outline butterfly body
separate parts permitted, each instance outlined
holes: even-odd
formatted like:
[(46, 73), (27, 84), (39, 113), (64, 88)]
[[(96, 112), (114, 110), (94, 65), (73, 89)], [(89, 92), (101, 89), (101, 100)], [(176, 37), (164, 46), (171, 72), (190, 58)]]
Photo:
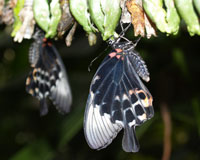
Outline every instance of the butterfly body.
[(121, 129), (124, 128), (124, 135), (122, 144), (123, 148), (126, 152), (137, 152), (139, 149), (139, 144), (137, 141), (135, 133), (135, 127), (140, 125), (144, 123), (148, 119), (152, 118), (154, 113), (152, 105), (152, 97), (150, 93), (144, 85), (140, 79), (139, 76), (146, 80), (149, 80), (149, 73), (146, 66), (144, 62), (138, 54), (134, 49), (131, 44), (127, 43), (128, 42), (122, 43), (121, 42), (116, 44), (112, 45), (113, 51), (107, 55), (103, 61), (95, 74), (90, 87), (90, 91), (86, 107), (84, 122), (84, 128), (86, 139), (90, 147), (94, 149), (100, 149), (104, 148), (111, 143)]
[(64, 65), (60, 56), (56, 49), (51, 42), (50, 42), (42, 36), (40, 37), (37, 36), (37, 38), (30, 48), (29, 55), (29, 59), (32, 69), (32, 71), (30, 72), (26, 82), (26, 89), (28, 93), (40, 100), (40, 111), (41, 115), (45, 115), (48, 111), (48, 107), (46, 103), (46, 98), (49, 97), (60, 113), (65, 113), (69, 112), (70, 106), (72, 102), (71, 90), (70, 89), (67, 76)]

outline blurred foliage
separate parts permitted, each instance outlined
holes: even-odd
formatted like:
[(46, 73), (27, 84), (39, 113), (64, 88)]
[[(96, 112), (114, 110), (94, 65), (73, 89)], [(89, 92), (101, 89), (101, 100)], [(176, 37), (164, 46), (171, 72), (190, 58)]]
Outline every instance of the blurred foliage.
[[(91, 150), (85, 140), (82, 127), (84, 111), (91, 79), (101, 61), (109, 50), (106, 43), (101, 41), (99, 34), (96, 46), (89, 47), (84, 31), (79, 26), (76, 32), (72, 46), (67, 48), (64, 41), (57, 41), (55, 44), (61, 55), (65, 64), (68, 73), (73, 95), (73, 103), (71, 111), (68, 115), (59, 115), (54, 106), (50, 103), (50, 111), (48, 115), (40, 118), (38, 109), (39, 102), (25, 92), (25, 80), (30, 69), (28, 62), (28, 49), (31, 41), (24, 41), (20, 44), (13, 43), (9, 35), (11, 29), (2, 25), (0, 27), (0, 104), (1, 108), (0, 117), (0, 140), (1, 144), (0, 159), (21, 160), (62, 160), (66, 159), (81, 160), (89, 160), (112, 159), (120, 160), (124, 159), (137, 160), (154, 160), (161, 159), (163, 150), (163, 135), (164, 127), (162, 118), (160, 112), (160, 107), (162, 103), (166, 103), (171, 114), (172, 128), (172, 149), (171, 160), (196, 160), (200, 159), (200, 139), (200, 75), (200, 53), (200, 40), (198, 36), (190, 37), (183, 26), (181, 33), (176, 36), (171, 36), (167, 37), (162, 34), (155, 38), (148, 39), (142, 39), (138, 45), (137, 49), (145, 60), (151, 74), (151, 80), (147, 86), (154, 98), (155, 117), (136, 129), (140, 144), (140, 151), (137, 153), (126, 153), (121, 149), (122, 131), (117, 137), (110, 146), (100, 151)], [(90, 72), (87, 71), (88, 66), (93, 59), (102, 52), (104, 56), (100, 56), (93, 64)], [(133, 40), (131, 29), (127, 36)]]

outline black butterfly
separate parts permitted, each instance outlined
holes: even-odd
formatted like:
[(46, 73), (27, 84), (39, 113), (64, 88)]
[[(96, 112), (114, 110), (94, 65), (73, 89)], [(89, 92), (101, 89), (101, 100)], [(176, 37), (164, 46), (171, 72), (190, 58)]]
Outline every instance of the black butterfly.
[(122, 145), (124, 151), (129, 152), (137, 152), (139, 149), (139, 144), (136, 137), (135, 132), (135, 127), (141, 125), (147, 120), (153, 117), (154, 113), (152, 103), (153, 99), (149, 91), (144, 85), (140, 79), (139, 76), (143, 78), (145, 81), (149, 81), (149, 73), (145, 64), (145, 63), (136, 51), (134, 50), (135, 46), (132, 42), (128, 41), (129, 42), (116, 42), (112, 45), (113, 51), (107, 55), (98, 69), (91, 83), (89, 96), (88, 97), (84, 119), (84, 131), (87, 142), (92, 149), (101, 149), (107, 147), (117, 135), (120, 130), (124, 127), (124, 133)]
[(44, 38), (44, 34), (40, 32), (36, 32), (35, 36), (34, 37), (35, 41), (32, 44), (29, 51), (29, 61), (31, 65), (32, 69), (26, 81), (26, 91), (32, 95), (33, 96), (40, 100), (40, 114), (45, 116), (48, 112), (48, 107), (46, 102), (46, 98), (49, 97), (60, 113), (68, 113), (72, 102), (71, 90), (69, 85), (67, 76), (64, 65), (60, 56), (56, 49), (51, 42)]

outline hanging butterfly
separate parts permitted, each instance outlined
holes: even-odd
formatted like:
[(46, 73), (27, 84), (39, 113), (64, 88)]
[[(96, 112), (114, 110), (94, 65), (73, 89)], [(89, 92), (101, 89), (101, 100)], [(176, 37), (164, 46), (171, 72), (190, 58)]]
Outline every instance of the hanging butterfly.
[(148, 82), (149, 80), (149, 73), (145, 64), (145, 63), (139, 55), (134, 49), (136, 44), (134, 44), (130, 41), (122, 42), (121, 43), (119, 39), (112, 44), (113, 51), (107, 55), (99, 67), (92, 80), (91, 84), (84, 117), (84, 131), (87, 142), (89, 146), (93, 149), (99, 150), (108, 146), (117, 135), (120, 130), (124, 127), (124, 132), (122, 144), (123, 150), (127, 152), (137, 152), (139, 149), (139, 144), (136, 137), (135, 131), (135, 127), (140, 125), (149, 119), (153, 117), (154, 113), (152, 103), (153, 99), (149, 91), (144, 85), (140, 79), (139, 76), (144, 80)]
[(27, 78), (26, 83), (26, 91), (32, 95), (33, 96), (40, 100), (40, 114), (45, 116), (48, 112), (48, 107), (46, 102), (46, 98), (49, 97), (59, 112), (64, 114), (65, 113), (69, 112), (70, 107), (72, 102), (71, 90), (69, 85), (67, 76), (64, 65), (60, 56), (56, 49), (51, 42), (44, 38), (44, 34), (40, 31), (38, 31), (34, 36), (35, 41), (32, 44), (29, 51), (29, 61), (31, 65), (32, 69)]

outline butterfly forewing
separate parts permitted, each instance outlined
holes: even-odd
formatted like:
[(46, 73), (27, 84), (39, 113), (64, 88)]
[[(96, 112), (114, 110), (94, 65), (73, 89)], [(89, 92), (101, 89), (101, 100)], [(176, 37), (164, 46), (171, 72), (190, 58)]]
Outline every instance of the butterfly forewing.
[(87, 141), (90, 147), (96, 149), (100, 149), (105, 147), (110, 144), (117, 134), (122, 127), (122, 126), (119, 125), (111, 122), (111, 109), (109, 105), (112, 105), (112, 98), (110, 97), (114, 97), (114, 94), (117, 86), (113, 80), (114, 75), (116, 66), (118, 63), (118, 59), (109, 57), (104, 58), (106, 59), (101, 63), (104, 64), (100, 66), (94, 77), (92, 81), (92, 84), (90, 88), (90, 92), (87, 103), (84, 122), (84, 127), (86, 138)]
[(140, 125), (146, 121), (147, 119), (151, 118), (153, 114), (153, 110), (150, 109), (150, 112), (147, 112), (146, 108), (152, 107), (152, 98), (150, 94), (138, 76), (137, 72), (135, 71), (134, 66), (131, 62), (133, 57), (132, 52), (124, 51), (120, 48), (119, 48), (109, 54), (104, 60), (97, 71), (92, 81), (90, 88), (90, 92), (87, 103), (84, 121), (84, 125), (85, 135), (88, 143), (91, 148), (95, 149), (99, 149), (104, 148), (111, 143), (121, 129), (123, 128), (125, 129), (122, 146), (125, 151), (130, 152), (138, 152), (139, 146), (135, 134), (135, 126)]

